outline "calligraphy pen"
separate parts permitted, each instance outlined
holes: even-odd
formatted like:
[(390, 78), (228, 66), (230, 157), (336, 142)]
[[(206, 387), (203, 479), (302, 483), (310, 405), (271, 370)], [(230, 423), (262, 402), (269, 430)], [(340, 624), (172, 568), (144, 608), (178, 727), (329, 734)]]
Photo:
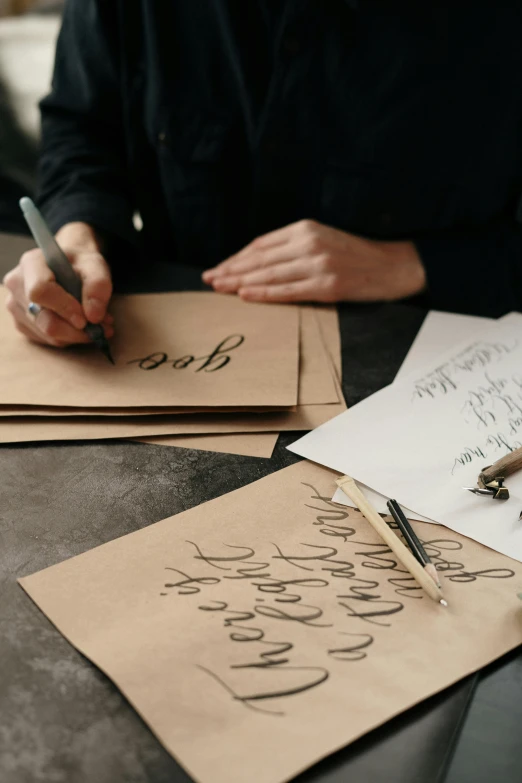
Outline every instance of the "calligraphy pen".
[[(514, 450), (501, 458), (492, 465), (483, 468), (478, 477), (477, 483), (477, 487), (465, 487), (463, 488), (477, 495), (489, 497), (499, 500), (507, 500), (510, 496), (508, 488), (504, 486), (504, 480), (522, 468), (522, 447)], [(522, 511), (519, 517), (522, 520)]]
[(384, 541), (402, 564), (429, 596), (443, 606), (448, 605), (435, 581), (395, 533), (387, 525), (356, 484), (353, 478), (346, 475), (336, 480), (337, 485), (348, 495), (378, 534)]
[[(43, 253), (48, 267), (53, 273), (58, 284), (81, 303), (82, 296), (82, 282), (64, 253), (59, 246), (46, 223), (42, 215), (30, 198), (24, 196), (19, 203), (25, 219), (36, 243)], [(102, 352), (113, 365), (114, 361), (102, 326), (98, 324), (87, 323), (83, 330), (89, 338)]]

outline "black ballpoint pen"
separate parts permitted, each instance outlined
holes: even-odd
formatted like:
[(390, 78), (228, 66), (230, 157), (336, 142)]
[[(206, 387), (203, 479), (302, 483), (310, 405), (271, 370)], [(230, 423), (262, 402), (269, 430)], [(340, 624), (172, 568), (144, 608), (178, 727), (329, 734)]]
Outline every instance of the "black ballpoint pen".
[[(74, 270), (66, 256), (59, 246), (41, 214), (30, 198), (25, 197), (20, 200), (20, 206), (26, 221), (36, 243), (43, 252), (47, 265), (54, 274), (56, 280), (60, 286), (81, 303), (82, 285), (81, 279)], [(83, 330), (89, 338), (103, 353), (113, 365), (114, 361), (102, 326), (98, 324), (87, 323)]]

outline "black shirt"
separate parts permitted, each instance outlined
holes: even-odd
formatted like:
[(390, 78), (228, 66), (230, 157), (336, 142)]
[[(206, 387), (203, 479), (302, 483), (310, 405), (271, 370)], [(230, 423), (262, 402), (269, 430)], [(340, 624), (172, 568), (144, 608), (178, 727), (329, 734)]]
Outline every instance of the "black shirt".
[[(68, 0), (58, 47), (52, 93), (42, 104), (43, 131), (40, 202), (54, 229), (72, 220), (84, 220), (130, 244), (141, 246), (147, 257), (208, 267), (232, 254), (257, 235), (303, 218), (312, 218), (345, 231), (377, 239), (413, 239), (426, 267), (432, 307), (495, 315), (522, 307), (522, 230), (518, 219), (522, 189), (522, 4), (505, 1), (472, 3), (365, 0), (291, 0), (265, 3), (224, 0), (160, 2), (156, 0)], [(139, 237), (132, 227), (133, 211), (141, 212), (144, 228)]]
[(272, 44), (277, 34), (278, 27), (281, 23), (287, 8), (287, 4), (285, 0), (258, 0), (270, 37), (270, 44)]

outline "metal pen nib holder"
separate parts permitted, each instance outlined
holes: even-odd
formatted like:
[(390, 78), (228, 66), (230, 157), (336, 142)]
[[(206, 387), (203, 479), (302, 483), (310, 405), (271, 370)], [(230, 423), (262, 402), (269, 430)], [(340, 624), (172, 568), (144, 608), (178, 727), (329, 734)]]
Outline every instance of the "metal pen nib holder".
[[(464, 487), (469, 491), (477, 495), (490, 497), (496, 500), (508, 500), (510, 496), (508, 488), (504, 486), (504, 480), (522, 468), (522, 447), (512, 451), (490, 466), (485, 467), (478, 476), (477, 487)], [(522, 519), (522, 511), (519, 518)]]
[(482, 490), (481, 494), (485, 493), (492, 497), (492, 499), (501, 500), (506, 500), (510, 497), (508, 488), (504, 486), (503, 481), (504, 483), (505, 477), (503, 476), (498, 476), (492, 479), (487, 476), (487, 472), (489, 468), (484, 468), (480, 474), (478, 480), (478, 488)]

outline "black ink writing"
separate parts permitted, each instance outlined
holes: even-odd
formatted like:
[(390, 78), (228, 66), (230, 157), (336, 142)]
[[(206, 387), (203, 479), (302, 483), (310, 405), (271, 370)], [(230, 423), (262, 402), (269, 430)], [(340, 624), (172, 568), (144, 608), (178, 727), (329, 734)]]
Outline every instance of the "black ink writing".
[[(466, 446), (454, 460), (451, 472), (452, 476), (460, 468), (474, 462), (478, 459), (481, 463), (481, 468), (497, 459), (502, 455), (513, 451), (522, 445), (521, 441), (517, 439), (514, 440), (502, 432), (495, 432), (488, 435), (481, 444), (473, 446)], [(518, 434), (518, 427), (515, 426), (515, 420), (512, 420), (510, 435)]]
[[(199, 544), (197, 540), (186, 540), (190, 553), (189, 564), (181, 568), (167, 566), (170, 581), (164, 582), (161, 597), (192, 604), (200, 622), (209, 623), (227, 645), (226, 655), (215, 656), (214, 647), (222, 651), (222, 645), (209, 645), (203, 658), (193, 663), (211, 678), (234, 700), (246, 708), (270, 716), (281, 716), (285, 701), (314, 690), (326, 682), (338, 666), (356, 666), (370, 656), (408, 603), (430, 600), (383, 541), (365, 540), (364, 527), (354, 523), (360, 512), (335, 503), (313, 485), (303, 483), (307, 496), (303, 504), (305, 517), (299, 531), (300, 543), (283, 544), (267, 541), (260, 530), (262, 547), (251, 542)], [(510, 568), (470, 568), (464, 563), (463, 543), (450, 538), (430, 538), (422, 543), (442, 579), (457, 585), (463, 591), (481, 579), (511, 579), (516, 573)]]
[(473, 344), (444, 364), (436, 368), (414, 384), (413, 395), (413, 400), (433, 399), (438, 396), (445, 396), (459, 388), (461, 376), (466, 376), (480, 369), (489, 367), (501, 361), (503, 357), (511, 353), (519, 346), (516, 340), (513, 344), (481, 342)]
[(154, 370), (163, 365), (170, 365), (173, 369), (180, 370), (185, 369), (192, 365), (195, 372), (215, 372), (222, 369), (230, 363), (231, 359), (230, 352), (236, 349), (245, 342), (245, 338), (243, 335), (235, 334), (227, 337), (219, 343), (215, 349), (206, 355), (197, 357), (193, 355), (188, 354), (174, 360), (168, 357), (167, 353), (163, 352), (155, 352), (144, 357), (131, 360), (127, 364), (136, 364), (141, 369), (147, 371)]
[(205, 667), (198, 665), (198, 667), (216, 680), (221, 686), (227, 690), (234, 700), (240, 701), (244, 705), (250, 709), (270, 715), (283, 716), (285, 712), (259, 707), (254, 703), (278, 698), (285, 698), (303, 693), (324, 683), (330, 677), (327, 669), (319, 667), (301, 667), (285, 666), (284, 672), (292, 675), (297, 672), (302, 677), (303, 681), (297, 685), (290, 687), (278, 688), (274, 690), (267, 690), (240, 695), (221, 678), (216, 673)]

